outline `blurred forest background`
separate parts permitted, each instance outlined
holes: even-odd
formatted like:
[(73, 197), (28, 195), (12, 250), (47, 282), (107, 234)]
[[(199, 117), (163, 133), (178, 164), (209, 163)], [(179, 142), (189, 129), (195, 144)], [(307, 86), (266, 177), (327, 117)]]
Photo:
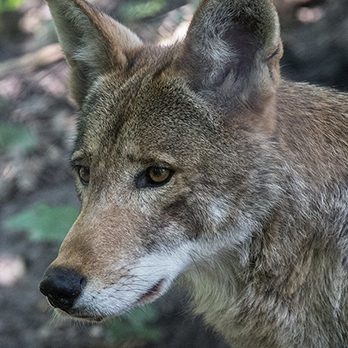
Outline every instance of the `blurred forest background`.
[[(114, 347), (202, 347), (226, 347), (211, 331), (205, 329), (200, 319), (191, 317), (186, 294), (181, 289), (175, 289), (157, 303), (101, 325), (83, 326), (51, 318), (52, 312), (38, 290), (38, 282), (49, 262), (55, 257), (59, 243), (77, 215), (79, 209), (68, 164), (68, 159), (73, 137), (76, 118), (74, 106), (67, 94), (67, 68), (58, 45), (48, 9), (43, 0), (0, 0), (0, 280), (0, 348), (7, 348)], [(275, 0), (280, 14), (286, 56), (282, 61), (282, 72), (288, 78), (348, 90), (348, 0)], [(112, 16), (130, 27), (145, 40), (166, 44), (183, 36), (199, 0), (94, 0), (96, 4)]]

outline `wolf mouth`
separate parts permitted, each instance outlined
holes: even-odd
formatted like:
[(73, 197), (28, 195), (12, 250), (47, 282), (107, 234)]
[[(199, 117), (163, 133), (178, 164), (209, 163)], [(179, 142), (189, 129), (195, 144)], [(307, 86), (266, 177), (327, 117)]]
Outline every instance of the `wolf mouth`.
[[(61, 317), (85, 321), (88, 322), (100, 322), (105, 319), (103, 316), (99, 316), (95, 315), (96, 316), (84, 314), (82, 312), (76, 311), (70, 310), (72, 311), (63, 310), (59, 308), (55, 307), (54, 309), (56, 313), (58, 313)], [(48, 302), (52, 305), (52, 304), (49, 300)]]
[(153, 286), (144, 294), (137, 300), (136, 304), (144, 304), (150, 302), (151, 302), (156, 298), (162, 293), (163, 286), (165, 281), (163, 278), (159, 281)]
[(72, 315), (70, 316), (74, 318), (74, 319), (81, 320), (88, 322), (92, 322), (90, 323), (96, 322), (100, 322), (104, 320), (106, 318), (100, 317), (96, 317), (80, 315)]

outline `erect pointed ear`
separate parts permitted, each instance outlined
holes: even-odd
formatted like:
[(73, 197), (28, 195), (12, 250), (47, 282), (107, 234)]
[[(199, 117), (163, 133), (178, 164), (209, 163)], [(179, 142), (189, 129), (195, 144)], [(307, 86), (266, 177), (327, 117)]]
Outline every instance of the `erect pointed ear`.
[(71, 88), (73, 96), (81, 107), (82, 102), (93, 82), (98, 76), (112, 70), (117, 70), (121, 71), (126, 68), (134, 53), (137, 49), (141, 48), (142, 44), (141, 40), (131, 31), (105, 14), (99, 11), (86, 1), (82, 0), (47, 0), (56, 28), (59, 40), (71, 69)]
[(182, 50), (177, 59), (177, 67), (188, 80), (190, 85), (195, 91), (204, 93), (222, 104), (238, 101), (242, 104), (259, 109), (262, 105), (263, 96), (268, 97), (276, 88), (279, 72), (279, 63), (282, 53), (282, 46), (280, 38), (278, 17), (274, 6), (271, 0), (204, 0), (194, 16), (186, 37), (183, 43)]

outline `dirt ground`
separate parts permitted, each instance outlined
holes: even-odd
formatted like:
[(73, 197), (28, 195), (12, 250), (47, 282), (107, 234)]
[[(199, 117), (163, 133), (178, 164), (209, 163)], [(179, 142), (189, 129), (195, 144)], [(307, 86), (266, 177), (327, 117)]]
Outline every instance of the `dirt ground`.
[[(36, 135), (36, 144), (29, 151), (16, 148), (9, 151), (0, 151), (0, 348), (15, 348), (120, 347), (176, 348), (181, 347), (225, 347), (224, 343), (202, 324), (201, 320), (190, 315), (187, 295), (180, 289), (175, 289), (154, 305), (157, 315), (151, 325), (160, 329), (161, 337), (154, 342), (143, 337), (130, 337), (123, 341), (115, 341), (110, 324), (96, 324), (84, 326), (53, 318), (51, 309), (38, 290), (38, 284), (45, 269), (57, 253), (59, 242), (32, 240), (25, 230), (12, 231), (4, 227), (3, 221), (40, 201), (50, 205), (63, 205), (70, 204), (79, 208), (67, 160), (71, 146), (76, 118), (74, 106), (67, 94), (67, 67), (59, 51), (47, 8), (41, 0), (27, 0), (18, 11), (0, 15), (0, 124), (22, 125)], [(342, 77), (348, 72), (348, 44), (340, 33), (347, 24), (347, 18), (336, 14), (342, 12), (338, 5), (344, 3), (337, 0), (331, 7), (325, 7), (325, 1), (311, 1), (315, 14), (300, 15), (292, 9), (280, 7), (284, 29), (286, 55), (283, 69), (287, 75), (297, 80), (307, 80), (348, 90), (347, 79)], [(98, 4), (114, 16), (123, 19), (144, 38), (153, 41), (166, 41), (171, 34), (181, 36), (193, 12), (194, 3), (179, 0), (168, 2), (153, 16), (132, 20), (126, 16), (126, 1), (99, 0)], [(323, 69), (319, 64), (309, 64), (303, 47), (310, 41), (318, 53), (310, 53), (314, 60), (322, 55)], [(322, 45), (314, 45), (312, 38), (314, 30), (323, 30), (326, 40)], [(332, 22), (330, 18), (335, 18), (335, 25), (331, 27), (332, 38), (326, 38), (330, 33), (324, 25)]]

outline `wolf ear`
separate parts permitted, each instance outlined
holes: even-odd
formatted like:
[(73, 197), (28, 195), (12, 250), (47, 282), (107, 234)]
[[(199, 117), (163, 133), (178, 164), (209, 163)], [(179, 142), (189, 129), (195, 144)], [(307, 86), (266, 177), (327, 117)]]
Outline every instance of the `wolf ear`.
[(274, 91), (277, 83), (279, 72), (279, 63), (282, 53), (282, 46), (280, 38), (278, 16), (271, 0), (203, 0), (193, 19), (176, 62), (177, 69), (182, 71), (193, 89), (198, 92), (202, 92), (211, 97), (216, 99), (222, 104), (230, 103), (232, 99), (235, 104), (237, 100), (244, 105), (259, 107), (263, 95), (268, 95)]
[(136, 50), (142, 46), (141, 40), (132, 32), (103, 13), (99, 11), (90, 4), (83, 0), (47, 0), (56, 28), (59, 40), (71, 69), (71, 88), (73, 96), (81, 107), (82, 102), (93, 82), (98, 76), (112, 70), (121, 71), (126, 68), (132, 55)]

